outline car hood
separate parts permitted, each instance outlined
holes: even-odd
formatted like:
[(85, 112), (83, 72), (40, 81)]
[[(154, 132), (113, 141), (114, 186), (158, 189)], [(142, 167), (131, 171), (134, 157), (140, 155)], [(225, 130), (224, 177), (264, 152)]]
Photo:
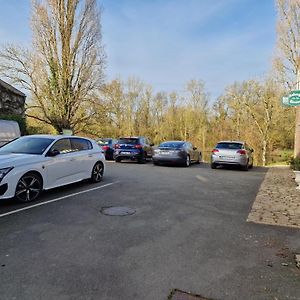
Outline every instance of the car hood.
[(0, 168), (13, 167), (14, 167), (17, 165), (21, 165), (35, 162), (42, 161), (43, 157), (42, 155), (25, 154), (9, 153), (0, 153)]

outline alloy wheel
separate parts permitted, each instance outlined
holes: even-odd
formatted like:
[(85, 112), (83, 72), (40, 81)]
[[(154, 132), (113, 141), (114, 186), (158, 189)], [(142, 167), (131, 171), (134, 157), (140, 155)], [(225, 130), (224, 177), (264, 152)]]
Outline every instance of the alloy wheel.
[(28, 173), (30, 174), (26, 174), (20, 178), (16, 187), (16, 189), (15, 196), (18, 201), (23, 202), (29, 202), (35, 200), (39, 195), (42, 189), (42, 183), (40, 178), (36, 174), (32, 174)]
[(186, 167), (189, 167), (190, 165), (190, 159), (189, 155), (187, 155), (186, 162)]
[(92, 172), (92, 176), (91, 178), (93, 182), (100, 182), (102, 180), (103, 176), (104, 168), (102, 163), (98, 162), (98, 164), (97, 162), (93, 168)]

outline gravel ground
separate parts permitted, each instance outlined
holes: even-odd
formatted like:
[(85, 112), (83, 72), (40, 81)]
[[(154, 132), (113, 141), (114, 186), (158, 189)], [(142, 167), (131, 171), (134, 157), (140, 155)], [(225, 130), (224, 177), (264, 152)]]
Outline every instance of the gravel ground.
[(283, 226), (300, 228), (300, 191), (295, 189), (297, 186), (294, 179), (294, 174), (292, 170), (287, 167), (271, 167), (268, 171), (257, 195), (247, 220), (249, 222)]

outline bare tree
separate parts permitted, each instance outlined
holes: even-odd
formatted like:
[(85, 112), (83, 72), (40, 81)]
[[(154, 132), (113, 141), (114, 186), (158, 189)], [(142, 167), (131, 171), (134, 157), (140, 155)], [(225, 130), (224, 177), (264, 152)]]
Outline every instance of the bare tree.
[[(277, 27), (277, 40), (278, 56), (276, 60), (276, 66), (286, 83), (289, 89), (300, 89), (300, 0), (276, 0), (278, 14)], [(294, 156), (299, 158), (300, 154), (300, 107), (296, 107), (296, 114), (295, 136), (294, 151)]]
[(97, 93), (102, 83), (105, 56), (101, 41), (100, 11), (97, 7), (96, 0), (32, 0), (32, 28), (33, 38), (31, 51), (10, 45), (4, 47), (0, 53), (0, 74), (30, 91), (32, 98), (32, 105), (27, 115), (51, 125), (59, 132), (66, 128), (78, 131), (89, 118), (94, 115), (98, 104)]

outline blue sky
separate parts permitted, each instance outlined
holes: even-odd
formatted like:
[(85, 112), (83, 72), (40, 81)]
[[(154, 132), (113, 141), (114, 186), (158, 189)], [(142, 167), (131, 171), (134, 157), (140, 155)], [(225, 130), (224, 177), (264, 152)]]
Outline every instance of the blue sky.
[[(182, 91), (187, 81), (191, 79), (200, 79), (205, 81), (208, 90), (214, 98), (221, 94), (226, 86), (234, 82), (252, 78), (261, 79), (270, 71), (275, 45), (275, 22), (276, 14), (273, 0), (103, 0), (98, 2), (103, 6), (102, 24), (103, 28), (103, 39), (108, 57), (106, 74), (108, 80), (118, 76), (125, 80), (130, 76), (137, 77), (152, 85), (156, 91), (162, 90), (169, 91)], [(0, 0), (0, 43), (10, 42), (26, 44), (30, 44), (30, 0)]]

